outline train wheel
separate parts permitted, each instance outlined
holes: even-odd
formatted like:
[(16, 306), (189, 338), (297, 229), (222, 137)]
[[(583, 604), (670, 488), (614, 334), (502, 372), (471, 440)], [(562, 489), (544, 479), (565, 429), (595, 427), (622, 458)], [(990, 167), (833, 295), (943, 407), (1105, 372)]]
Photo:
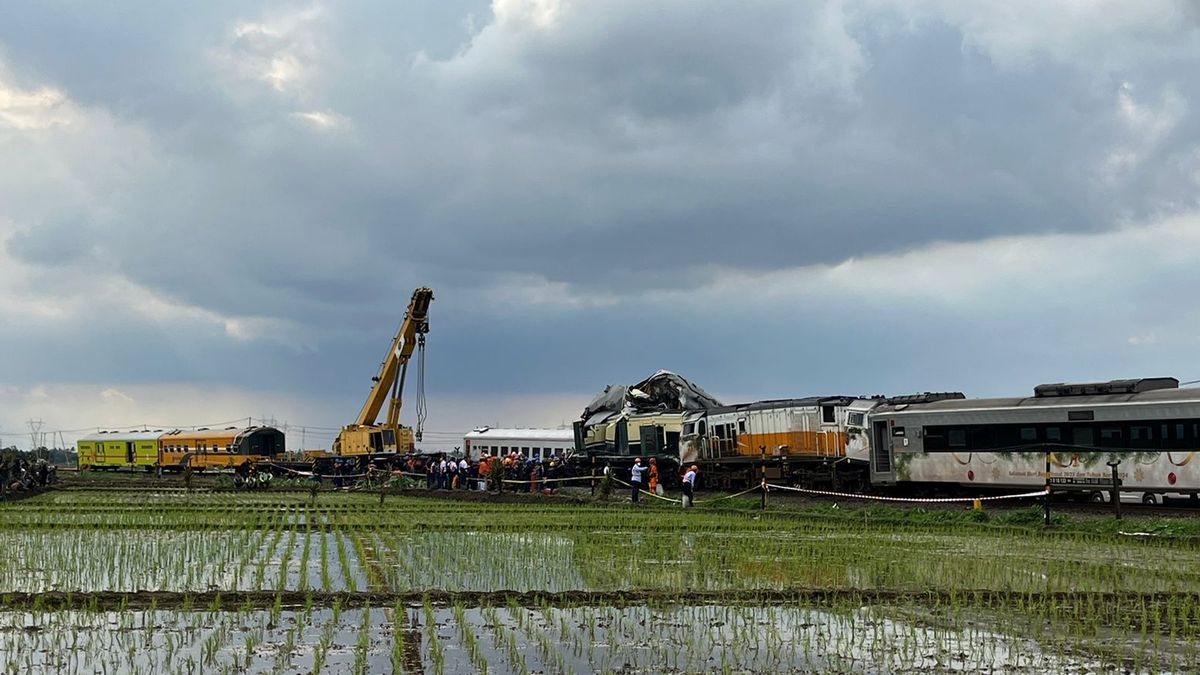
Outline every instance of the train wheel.
[(1159, 504), (1159, 500), (1156, 494), (1148, 492), (1143, 495), (1142, 499), (1142, 503), (1148, 505), (1155, 505)]
[(1094, 503), (1103, 503), (1106, 501), (1103, 492), (1093, 492), (1090, 497), (1090, 501)]

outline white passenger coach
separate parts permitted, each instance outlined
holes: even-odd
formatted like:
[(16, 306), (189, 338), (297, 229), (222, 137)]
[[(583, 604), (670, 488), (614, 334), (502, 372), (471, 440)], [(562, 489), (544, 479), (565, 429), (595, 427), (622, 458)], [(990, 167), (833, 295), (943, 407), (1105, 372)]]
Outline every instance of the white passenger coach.
[(1123, 490), (1141, 493), (1146, 503), (1158, 503), (1164, 495), (1198, 495), (1200, 485), (1200, 389), (1181, 389), (1176, 378), (1143, 378), (1095, 383), (1038, 385), (1032, 397), (946, 400), (916, 404), (889, 402), (874, 409), (868, 417), (871, 428), (870, 478), (873, 485), (935, 484), (973, 488), (1024, 488), (1046, 484), (1046, 461), (1050, 462), (1050, 482), (1057, 489), (1074, 489), (1098, 495), (1111, 484), (1110, 461), (1117, 462)]
[(562, 458), (574, 448), (575, 441), (573, 429), (501, 428), (492, 428), (484, 426), (475, 429), (464, 436), (464, 451), (470, 460), (478, 461), (484, 452), (492, 456), (505, 455), (515, 451), (523, 457), (538, 460), (549, 460), (553, 458)]

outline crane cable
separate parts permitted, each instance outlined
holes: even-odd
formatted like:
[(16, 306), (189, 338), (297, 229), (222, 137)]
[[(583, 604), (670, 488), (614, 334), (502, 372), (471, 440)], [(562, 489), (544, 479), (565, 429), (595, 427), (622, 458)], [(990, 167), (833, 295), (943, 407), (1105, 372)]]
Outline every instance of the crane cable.
[(428, 409), (425, 394), (425, 353), (426, 341), (424, 333), (418, 335), (417, 391), (415, 440), (422, 441), (423, 427), (428, 415)]

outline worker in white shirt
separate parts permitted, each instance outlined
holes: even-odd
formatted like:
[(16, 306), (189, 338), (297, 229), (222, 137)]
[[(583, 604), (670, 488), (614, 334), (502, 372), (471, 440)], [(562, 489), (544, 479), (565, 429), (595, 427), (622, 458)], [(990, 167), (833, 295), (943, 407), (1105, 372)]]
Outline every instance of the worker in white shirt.
[(632, 487), (632, 494), (631, 499), (632, 503), (639, 503), (640, 492), (643, 485), (643, 476), (647, 468), (642, 465), (642, 461), (640, 457), (636, 457), (631, 470), (631, 478), (630, 482)]
[(693, 505), (695, 482), (698, 470), (697, 465), (691, 465), (685, 474), (682, 481), (683, 493), (683, 497), (682, 504), (685, 509)]

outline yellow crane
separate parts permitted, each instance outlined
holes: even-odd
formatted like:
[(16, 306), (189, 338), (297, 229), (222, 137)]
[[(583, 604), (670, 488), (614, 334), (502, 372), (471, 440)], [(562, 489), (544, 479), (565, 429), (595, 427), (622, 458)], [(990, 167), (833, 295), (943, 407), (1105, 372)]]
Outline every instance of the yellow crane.
[[(415, 290), (404, 318), (380, 367), (378, 375), (374, 377), (371, 391), (354, 423), (343, 427), (333, 445), (334, 456), (357, 457), (413, 451), (416, 441), (421, 440), (421, 430), (424, 422), (423, 359), (425, 336), (429, 330), (428, 310), (434, 294), (431, 289), (422, 287)], [(418, 406), (416, 431), (399, 423), (405, 377), (414, 349), (418, 350)], [(387, 415), (383, 423), (376, 423), (386, 401)]]

